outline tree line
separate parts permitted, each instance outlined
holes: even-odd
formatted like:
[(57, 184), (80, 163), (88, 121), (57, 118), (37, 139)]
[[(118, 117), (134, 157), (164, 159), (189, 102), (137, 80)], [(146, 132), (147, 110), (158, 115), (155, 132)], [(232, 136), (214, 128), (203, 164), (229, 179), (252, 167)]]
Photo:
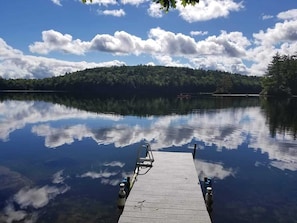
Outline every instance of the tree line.
[(268, 66), (267, 71), (262, 81), (263, 89), (262, 94), (265, 95), (284, 96), (288, 96), (297, 95), (297, 55), (291, 55), (293, 56), (285, 55), (280, 55), (278, 52), (273, 58), (271, 62)]
[(28, 93), (4, 93), (0, 94), (0, 102), (8, 100), (31, 101), (42, 101), (65, 106), (69, 108), (75, 108), (81, 110), (101, 114), (99, 113), (107, 114), (111, 113), (117, 115), (145, 117), (149, 115), (156, 116), (161, 116), (174, 114), (185, 115), (195, 112), (200, 113), (204, 113), (206, 109), (210, 110), (228, 108), (239, 108), (259, 106), (259, 98), (255, 97), (213, 97), (210, 95), (203, 95), (198, 97), (194, 97), (189, 100), (181, 100), (176, 97), (151, 96), (145, 97), (126, 97), (122, 95), (114, 97), (109, 97), (94, 95), (77, 94), (53, 92), (52, 94), (36, 93), (32, 94)]
[(216, 93), (260, 93), (262, 89), (260, 77), (245, 76), (238, 74), (233, 74), (227, 72), (177, 67), (153, 66), (140, 65), (136, 66), (125, 66), (103, 67), (84, 70), (66, 74), (62, 76), (40, 79), (0, 79), (0, 90), (45, 90), (62, 91), (84, 93), (108, 93), (117, 95), (122, 93), (153, 94), (177, 94), (182, 92), (195, 93), (199, 92)]

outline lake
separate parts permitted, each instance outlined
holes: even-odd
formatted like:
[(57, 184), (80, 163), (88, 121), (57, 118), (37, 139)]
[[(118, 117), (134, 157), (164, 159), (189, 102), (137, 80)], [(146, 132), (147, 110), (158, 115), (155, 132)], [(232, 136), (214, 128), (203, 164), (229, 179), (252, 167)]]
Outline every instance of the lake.
[(211, 214), (213, 223), (228, 222), (297, 222), (297, 147), (296, 134), (297, 130), (296, 99), (286, 100), (261, 100), (257, 97), (213, 97), (207, 96), (188, 99), (166, 98), (139, 98), (135, 97), (109, 98), (102, 98), (61, 94), (2, 94), (0, 98), (0, 222), (40, 222), (44, 223), (97, 222), (117, 222), (120, 212), (117, 208), (119, 185), (123, 178), (133, 174), (138, 149), (142, 143), (149, 141), (153, 150), (192, 153), (194, 144), (198, 146), (194, 161), (200, 181), (206, 176), (213, 179), (214, 202)]

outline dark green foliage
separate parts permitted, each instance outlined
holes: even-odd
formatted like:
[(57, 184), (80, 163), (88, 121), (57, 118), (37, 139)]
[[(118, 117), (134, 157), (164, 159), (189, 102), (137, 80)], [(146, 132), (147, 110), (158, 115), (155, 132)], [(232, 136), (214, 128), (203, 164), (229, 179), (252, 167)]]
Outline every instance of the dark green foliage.
[(271, 136), (274, 137), (278, 134), (286, 134), (286, 132), (290, 132), (290, 134), (292, 134), (295, 140), (297, 137), (297, 112), (296, 114), (297, 106), (297, 99), (295, 98), (279, 99), (272, 98), (274, 99), (269, 98), (268, 100), (261, 100), (261, 106), (263, 109), (263, 111), (266, 116), (267, 123), (269, 124), (270, 132)]
[(297, 61), (296, 56), (290, 56), (284, 55), (282, 56), (277, 53), (273, 58), (271, 63), (268, 67), (267, 72), (262, 82), (263, 88), (262, 94), (267, 95), (282, 96), (286, 96), (297, 95)]
[(0, 80), (2, 90), (45, 90), (64, 91), (86, 93), (98, 93), (111, 94), (115, 95), (132, 93), (143, 94), (169, 95), (176, 94), (183, 92), (192, 93), (204, 92), (213, 93), (259, 93), (261, 90), (261, 82), (259, 77), (250, 77), (237, 74), (232, 74), (219, 71), (214, 71), (196, 70), (188, 68), (184, 68), (157, 66), (144, 66), (140, 65), (136, 66), (104, 67), (85, 70), (67, 74), (63, 76), (41, 79), (32, 79), (2, 80), (2, 85)]
[(4, 93), (0, 94), (0, 101), (10, 100), (33, 101), (44, 101), (69, 107), (85, 111), (97, 113), (109, 113), (126, 116), (128, 115), (146, 117), (149, 115), (157, 116), (172, 115), (171, 113), (183, 115), (195, 112), (204, 113), (206, 109), (237, 108), (252, 107), (259, 106), (259, 97), (213, 97), (210, 95), (202, 95), (198, 97), (193, 97), (189, 100), (183, 100), (176, 97), (150, 96), (141, 97), (135, 96), (129, 96), (121, 95), (109, 97), (95, 95), (77, 94), (61, 92), (43, 93)]

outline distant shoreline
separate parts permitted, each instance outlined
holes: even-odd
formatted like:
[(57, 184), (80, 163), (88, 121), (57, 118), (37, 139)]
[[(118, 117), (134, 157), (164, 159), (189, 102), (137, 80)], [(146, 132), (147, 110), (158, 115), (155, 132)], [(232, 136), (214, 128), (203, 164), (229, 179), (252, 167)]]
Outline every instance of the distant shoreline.
[[(207, 92), (209, 93), (204, 92), (200, 92), (198, 93), (181, 93), (181, 95), (185, 95), (196, 96), (200, 95), (201, 96), (205, 95), (209, 96), (220, 97), (259, 97), (260, 95), (260, 94), (238, 93), (226, 93), (222, 94)], [(68, 93), (66, 92), (70, 93), (73, 91), (66, 91), (48, 90), (0, 90), (0, 93)]]
[(56, 93), (67, 92), (65, 91), (49, 90), (0, 90), (0, 93)]
[[(221, 97), (260, 97), (264, 95), (252, 93), (225, 93), (219, 94), (221, 93), (202, 92), (198, 92), (196, 93), (181, 93), (177, 95), (177, 97), (182, 98), (186, 98), (187, 95), (188, 97), (188, 98), (200, 96), (204, 96)], [(78, 92), (73, 91), (45, 90), (0, 90), (0, 93), (44, 93), (72, 93), (76, 94)], [(274, 97), (276, 96), (270, 95), (266, 95), (266, 97)], [(297, 95), (293, 95), (290, 97), (294, 98), (297, 98)], [(108, 95), (108, 93), (106, 92), (104, 93)]]
[(212, 94), (212, 96), (219, 97), (258, 97), (261, 95), (259, 94), (247, 94), (249, 93), (245, 94), (236, 94), (238, 93), (231, 94), (233, 93), (227, 94), (219, 94), (216, 93)]

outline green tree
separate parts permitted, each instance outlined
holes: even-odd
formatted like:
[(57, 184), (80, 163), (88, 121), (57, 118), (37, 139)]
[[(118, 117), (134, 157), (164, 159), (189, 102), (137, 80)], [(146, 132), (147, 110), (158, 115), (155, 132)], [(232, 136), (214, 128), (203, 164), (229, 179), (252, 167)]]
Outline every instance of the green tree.
[(233, 84), (232, 79), (230, 75), (225, 75), (218, 84), (217, 88), (216, 93), (230, 93), (231, 89), (232, 91)]
[(283, 96), (290, 96), (297, 93), (297, 85), (296, 87), (297, 79), (297, 63), (296, 56), (291, 56), (283, 55), (281, 56), (278, 52), (273, 58), (271, 63), (268, 66), (267, 71), (264, 77), (262, 82), (263, 88), (262, 94), (268, 95)]

